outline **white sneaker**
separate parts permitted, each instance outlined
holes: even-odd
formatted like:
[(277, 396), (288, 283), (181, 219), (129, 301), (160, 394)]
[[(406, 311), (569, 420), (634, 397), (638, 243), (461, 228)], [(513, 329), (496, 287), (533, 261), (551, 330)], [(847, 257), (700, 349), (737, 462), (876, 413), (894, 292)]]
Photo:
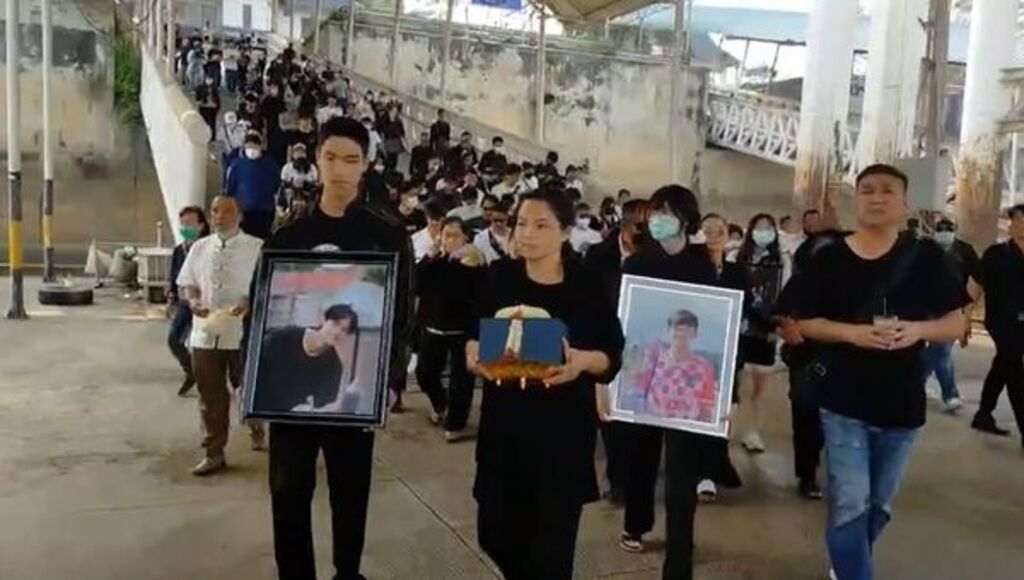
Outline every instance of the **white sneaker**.
[(838, 578), (834, 570), (835, 569), (830, 569), (829, 574), (829, 579), (832, 580), (838, 580)]
[(958, 397), (954, 397), (945, 402), (945, 412), (950, 414), (954, 414), (963, 407), (963, 403), (962, 399)]
[(714, 502), (717, 498), (717, 486), (711, 479), (705, 479), (700, 481), (697, 487), (697, 494), (700, 501), (709, 503)]
[(765, 445), (763, 439), (758, 431), (749, 431), (742, 441), (742, 445), (747, 452), (752, 453), (763, 453), (765, 450)]
[(417, 367), (418, 359), (418, 355), (414, 352), (410, 357), (409, 362), (407, 368), (407, 373), (410, 375), (414, 375), (415, 371)]
[(450, 443), (454, 443), (463, 440), (466, 436), (465, 432), (459, 431), (445, 431), (444, 435), (446, 442)]
[(206, 457), (191, 470), (192, 475), (199, 477), (207, 476), (222, 470), (227, 466), (224, 457)]

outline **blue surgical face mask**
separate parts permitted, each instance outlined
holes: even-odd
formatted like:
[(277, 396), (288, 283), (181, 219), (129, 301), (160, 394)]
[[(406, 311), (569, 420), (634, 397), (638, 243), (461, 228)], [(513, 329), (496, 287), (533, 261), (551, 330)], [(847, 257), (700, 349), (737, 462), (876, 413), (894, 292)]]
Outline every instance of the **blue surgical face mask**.
[(776, 240), (776, 233), (773, 229), (765, 228), (757, 228), (752, 233), (752, 239), (757, 246), (761, 248), (766, 248)]
[(648, 223), (649, 231), (652, 238), (657, 241), (663, 241), (678, 236), (681, 230), (681, 221), (676, 217), (669, 214), (657, 214), (650, 217)]
[(955, 232), (951, 231), (937, 231), (934, 235), (934, 239), (939, 245), (945, 249), (949, 249), (953, 244), (955, 240)]

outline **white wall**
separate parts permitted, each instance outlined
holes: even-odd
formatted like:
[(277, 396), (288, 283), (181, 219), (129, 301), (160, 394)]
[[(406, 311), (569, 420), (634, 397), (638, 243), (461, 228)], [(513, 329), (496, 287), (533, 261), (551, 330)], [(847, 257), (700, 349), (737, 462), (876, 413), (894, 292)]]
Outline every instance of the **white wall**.
[[(206, 177), (208, 146), (211, 135), (208, 127), (188, 98), (174, 80), (166, 77), (163, 64), (155, 61), (145, 46), (142, 55), (142, 67), (140, 101), (151, 151), (168, 218), (167, 223), (176, 224), (178, 210), (189, 205), (206, 206)], [(172, 228), (177, 242), (182, 242), (176, 228)]]
[(223, 27), (242, 29), (243, 25), (243, 5), (248, 5), (252, 7), (252, 30), (261, 31), (270, 31), (272, 20), (272, 0), (223, 0)]

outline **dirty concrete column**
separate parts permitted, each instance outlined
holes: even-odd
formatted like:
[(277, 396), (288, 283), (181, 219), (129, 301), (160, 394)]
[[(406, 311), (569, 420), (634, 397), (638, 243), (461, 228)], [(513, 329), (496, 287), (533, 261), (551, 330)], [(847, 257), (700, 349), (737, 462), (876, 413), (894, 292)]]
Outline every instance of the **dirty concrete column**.
[(546, 11), (545, 6), (542, 2), (538, 3), (539, 17), (538, 45), (536, 57), (535, 74), (535, 140), (539, 143), (545, 143), (545, 105), (546, 83)]
[(351, 68), (354, 66), (354, 58), (353, 54), (354, 44), (354, 34), (357, 9), (355, 0), (350, 0), (346, 33), (345, 48), (345, 66)]
[(858, 0), (814, 0), (809, 17), (806, 52), (806, 66), (802, 91), (800, 121), (795, 178), (795, 201), (799, 206), (821, 210), (826, 220), (835, 221), (835, 204), (826, 193), (835, 189), (826, 187), (829, 176), (837, 172), (835, 167), (839, 156), (835, 135), (838, 128), (845, 126), (848, 121), (849, 93), (858, 6)]
[(279, 16), (279, 0), (270, 0), (270, 33), (272, 34), (276, 33), (277, 29), (277, 20)]
[(395, 0), (395, 5), (392, 38), (390, 49), (390, 72), (389, 77), (392, 87), (397, 90), (398, 86), (398, 53), (401, 36), (401, 25), (400, 20), (403, 8), (403, 4), (402, 0)]
[(891, 162), (900, 157), (917, 157), (915, 130), (917, 118), (917, 106), (921, 80), (922, 60), (925, 56), (928, 36), (922, 23), (927, 21), (929, 14), (929, 0), (876, 0), (872, 5), (868, 59), (861, 128), (857, 144), (857, 157), (860, 168), (878, 162)]
[(313, 37), (313, 52), (315, 55), (319, 55), (320, 45), (320, 35), (322, 12), (322, 0), (316, 0), (315, 5), (315, 15)]
[[(925, 125), (927, 129), (926, 138), (926, 157), (939, 159), (944, 132), (945, 105), (947, 81), (951, 0), (931, 0), (929, 15), (930, 28), (928, 84), (927, 98), (928, 108), (926, 112)], [(946, 180), (940, 180), (940, 184)]]
[(454, 6), (454, 0), (448, 0), (447, 5), (446, 18), (442, 28), (442, 56), (440, 86), (440, 102), (443, 107), (447, 105), (447, 83), (448, 71), (450, 64), (452, 25)]
[(675, 0), (673, 45), (671, 49), (669, 62), (670, 84), (669, 121), (668, 125), (669, 135), (669, 160), (670, 177), (673, 183), (681, 183), (681, 137), (680, 133), (682, 109), (682, 100), (686, 98), (681, 86), (682, 70), (681, 72), (684, 38), (684, 29), (687, 0)]
[(53, 43), (52, 28), (52, 0), (42, 0), (41, 12), (42, 30), (42, 96), (43, 168), (44, 178), (42, 196), (42, 214), (43, 261), (44, 265), (43, 278), (44, 282), (55, 282), (54, 261), (53, 230), (54, 195), (53, 190), (53, 146), (51, 120), (52, 106), (51, 80), (53, 59), (52, 54)]
[(21, 154), (20, 137), (21, 139), (20, 88), (19, 67), (10, 64), (20, 62), (20, 0), (7, 0), (5, 16), (6, 52), (7, 142), (8, 188), (8, 252), (9, 272), (11, 288), (11, 304), (6, 316), (10, 319), (27, 319), (24, 302), (22, 230)]
[(1005, 0), (974, 0), (971, 15), (971, 31), (969, 43), (963, 110), (959, 169), (957, 179), (957, 211), (961, 236), (979, 250), (991, 243), (996, 237), (1002, 192), (1002, 153), (1006, 141), (998, 134), (998, 122), (1011, 111), (1011, 88), (999, 82), (1003, 69), (1013, 65), (1018, 3)]

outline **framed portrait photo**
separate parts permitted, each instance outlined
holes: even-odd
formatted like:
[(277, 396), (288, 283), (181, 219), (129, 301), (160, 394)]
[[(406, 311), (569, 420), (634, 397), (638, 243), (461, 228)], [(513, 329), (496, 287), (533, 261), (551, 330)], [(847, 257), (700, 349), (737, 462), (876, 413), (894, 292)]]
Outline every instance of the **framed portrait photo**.
[(380, 427), (385, 421), (397, 274), (397, 254), (380, 253), (264, 251), (259, 264), (247, 351), (242, 411), (243, 417), (283, 422)]
[(743, 291), (626, 275), (622, 281), (619, 313), (626, 339), (622, 370), (610, 387), (612, 419), (651, 425), (727, 438), (743, 306)]

